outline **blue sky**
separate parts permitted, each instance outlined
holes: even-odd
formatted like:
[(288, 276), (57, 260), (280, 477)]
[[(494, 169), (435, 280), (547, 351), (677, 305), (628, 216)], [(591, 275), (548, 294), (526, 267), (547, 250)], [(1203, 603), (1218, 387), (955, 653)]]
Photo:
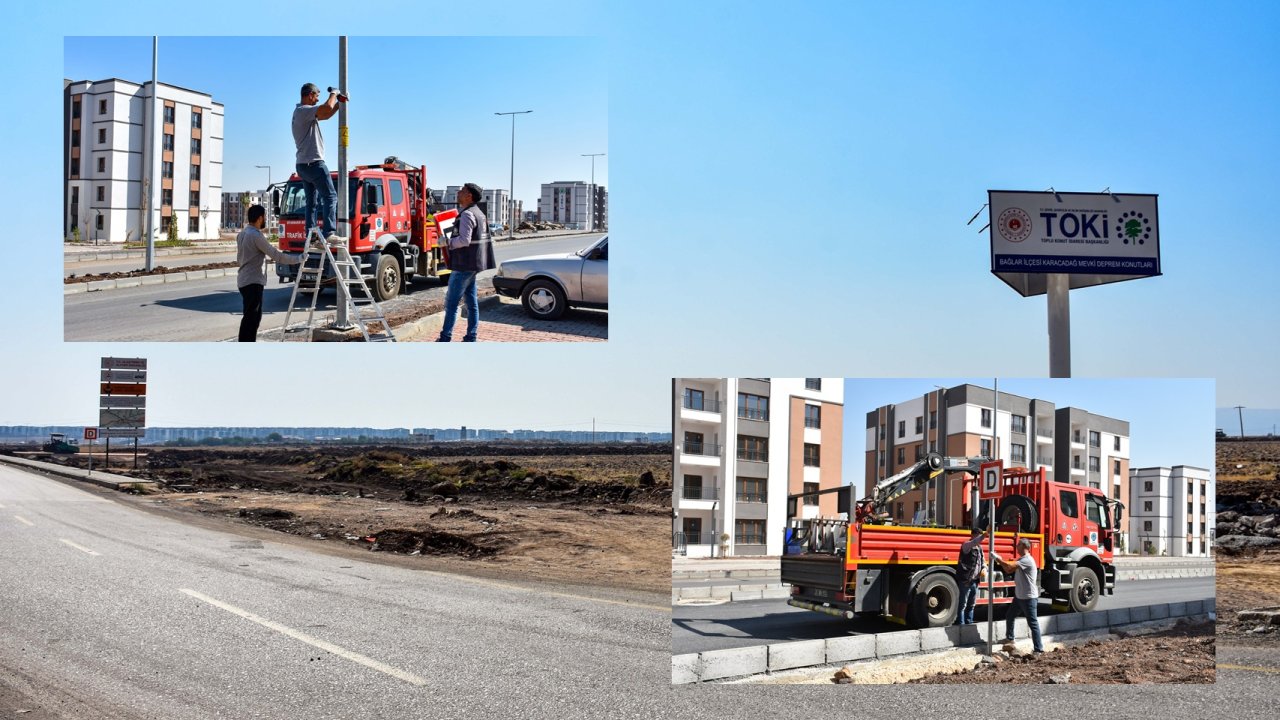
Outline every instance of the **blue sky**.
[[(1137, 378), (1115, 379), (1053, 379), (999, 378), (999, 392), (1053, 402), (1057, 408), (1071, 407), (1130, 422), (1130, 467), (1189, 465), (1214, 469), (1214, 381), (1206, 379)], [(844, 480), (862, 485), (866, 449), (865, 414), (883, 405), (903, 403), (935, 390), (936, 385), (949, 388), (966, 383), (992, 389), (994, 378), (884, 379), (851, 378), (845, 380)]]
[[(343, 364), (372, 357), (373, 348), (307, 348), (306, 357), (282, 348), (61, 342), (59, 147), (64, 35), (317, 35), (317, 60), (283, 53), (266, 40), (237, 57), (211, 55), (199, 74), (248, 65), (244, 82), (287, 89), (282, 105), (265, 93), (251, 105), (264, 120), (287, 111), (297, 81), (333, 82), (332, 37), (384, 35), (585, 38), (592, 55), (547, 69), (507, 57), (511, 92), (463, 90), (455, 69), (478, 61), (474, 53), (424, 37), (402, 43), (422, 57), (398, 91), (410, 105), (437, 87), (447, 124), (423, 117), (384, 118), (369, 111), (377, 94), (355, 96), (352, 146), (386, 133), (442, 168), (474, 121), (497, 150), (477, 166), (504, 178), (509, 127), (488, 113), (525, 108), (512, 97), (544, 104), (518, 125), (517, 161), (534, 148), (590, 171), (582, 152), (605, 151), (615, 244), (609, 343), (605, 348), (474, 346), (462, 357), (432, 346), (392, 348), (401, 367), (466, 367), (429, 400), (356, 408), (366, 424), (409, 424), (403, 418), (443, 414), (480, 427), (505, 414), (536, 416), (548, 405), (579, 419), (597, 413), (669, 427), (669, 378), (674, 376), (1041, 377), (1048, 369), (1044, 298), (1023, 299), (990, 273), (989, 239), (965, 224), (992, 188), (1159, 193), (1164, 276), (1072, 292), (1073, 372), (1078, 377), (1216, 377), (1216, 405), (1280, 409), (1279, 243), (1269, 218), (1280, 159), (1280, 3), (1083, 3), (651, 2), (457, 3), (392, 1), (362, 13), (349, 4), (316, 0), (304, 6), (230, 2), (199, 12), (156, 0), (136, 0), (127, 6), (80, 2), (17, 5), (0, 40), (5, 57), (23, 58), (7, 89), (22, 109), (0, 115), (8, 172), (0, 184), (30, 230), (7, 240), (26, 271), (0, 291), (23, 320), (0, 371), (23, 382), (8, 385), (0, 415), (47, 418), (83, 402), (58, 380), (94, 367), (100, 354), (148, 354), (184, 393), (165, 421), (202, 422), (215, 414), (293, 423), (286, 403), (265, 402), (303, 362)], [(553, 105), (571, 106), (587, 91), (578, 76), (606, 78), (607, 134), (571, 142), (549, 139)], [(265, 145), (289, 164), (284, 126)], [(296, 411), (322, 421), (323, 408)]]
[[(542, 182), (591, 179), (591, 161), (583, 153), (607, 152), (607, 76), (603, 64), (589, 61), (602, 53), (597, 37), (490, 37), (396, 38), (360, 36), (348, 41), (350, 163), (379, 162), (389, 154), (427, 168), (431, 187), (477, 182), (484, 188), (509, 188), (511, 173), (511, 118), (493, 112), (534, 110), (516, 120), (516, 197), (535, 210)], [(266, 187), (268, 173), (255, 165), (271, 165), (273, 181), (285, 180), (293, 170), (295, 155), (289, 122), (303, 82), (313, 82), (323, 89), (338, 85), (338, 41), (336, 37), (163, 37), (159, 38), (159, 81), (204, 92), (225, 106), (224, 191), (241, 191)], [(98, 80), (116, 77), (140, 83), (151, 79), (152, 37), (78, 37), (64, 40), (64, 74), (70, 80)], [(337, 117), (322, 124), (328, 163), (337, 168)], [(596, 159), (595, 181), (607, 186), (608, 157)], [(503, 82), (516, 67), (529, 73), (529, 81)], [(556, 83), (572, 77), (572, 92), (555, 90)], [(418, 71), (410, 71), (412, 56), (424, 58)]]

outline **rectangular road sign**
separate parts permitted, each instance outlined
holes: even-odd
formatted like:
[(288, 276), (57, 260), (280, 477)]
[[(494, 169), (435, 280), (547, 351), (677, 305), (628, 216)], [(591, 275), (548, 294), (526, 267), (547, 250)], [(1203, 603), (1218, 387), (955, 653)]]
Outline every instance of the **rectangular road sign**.
[(94, 440), (98, 438), (99, 429), (95, 427), (85, 427), (84, 430), (84, 440)]
[(145, 409), (100, 409), (100, 416), (99, 427), (107, 428), (124, 427), (140, 427), (145, 425)]
[(100, 370), (101, 375), (100, 380), (103, 382), (118, 382), (135, 383), (133, 382), (145, 383), (146, 379), (146, 371), (132, 370)]
[(146, 394), (146, 383), (123, 383), (105, 382), (100, 384), (100, 393), (103, 395), (129, 395), (142, 396)]
[(126, 396), (104, 395), (100, 397), (100, 408), (145, 408), (146, 400), (146, 396)]
[(146, 428), (104, 428), (101, 432), (103, 438), (141, 438), (145, 436)]
[(979, 478), (979, 500), (985, 500), (996, 499), (1000, 496), (1003, 461), (999, 460), (981, 464)]
[(129, 358), (103, 357), (101, 360), (101, 369), (107, 370), (114, 369), (143, 370), (147, 369), (147, 358)]
[(1070, 289), (1161, 275), (1156, 194), (989, 191), (991, 259), (991, 271), (1024, 296), (1046, 294), (1048, 273), (1070, 275)]

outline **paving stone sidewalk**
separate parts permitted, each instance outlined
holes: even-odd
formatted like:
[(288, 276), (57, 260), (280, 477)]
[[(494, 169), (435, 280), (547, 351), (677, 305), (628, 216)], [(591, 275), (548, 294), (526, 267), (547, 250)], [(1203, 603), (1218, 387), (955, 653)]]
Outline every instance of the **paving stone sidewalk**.
[[(608, 340), (608, 313), (604, 311), (570, 309), (561, 319), (554, 321), (535, 320), (527, 315), (519, 302), (494, 297), (481, 300), (480, 325), (477, 337), (477, 342), (603, 342)], [(422, 320), (410, 341), (431, 342), (435, 340), (443, 324), (444, 316), (443, 312)], [(467, 322), (461, 306), (453, 335), (453, 342), (461, 342)]]

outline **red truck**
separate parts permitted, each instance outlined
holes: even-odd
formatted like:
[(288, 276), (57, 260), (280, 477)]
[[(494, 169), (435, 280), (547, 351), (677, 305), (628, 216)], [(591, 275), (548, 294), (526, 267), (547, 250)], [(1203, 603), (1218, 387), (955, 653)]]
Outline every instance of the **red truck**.
[[(385, 301), (397, 296), (414, 275), (440, 279), (448, 273), (442, 235), (453, 225), (459, 212), (454, 208), (433, 213), (430, 189), (427, 185), (426, 169), (409, 165), (392, 156), (377, 165), (360, 165), (350, 170), (347, 186), (351, 234), (348, 251), (360, 263), (378, 301)], [(284, 185), (283, 202), (276, 204), (275, 210), (282, 227), (281, 250), (300, 253), (304, 250), (305, 192), (299, 177), (295, 173)], [(283, 283), (295, 281), (298, 266), (276, 264), (277, 275)], [(341, 188), (336, 172), (332, 172), (335, 187)]]
[[(789, 519), (781, 566), (781, 582), (792, 585), (789, 605), (848, 619), (861, 615), (880, 616), (915, 628), (951, 625), (957, 617), (959, 592), (954, 573), (961, 545), (971, 537), (968, 525), (990, 526), (986, 510), (973, 517), (972, 483), (984, 458), (945, 458), (932, 453), (912, 467), (879, 483), (874, 497), (853, 503), (851, 486), (789, 496)], [(1019, 537), (1030, 539), (1039, 574), (1040, 590), (1058, 609), (1080, 611), (1093, 610), (1100, 595), (1115, 593), (1114, 532), (1122, 518), (1123, 505), (1096, 489), (1046, 480), (1044, 469), (1011, 468), (1003, 472), (994, 533), (996, 553), (1009, 560), (1016, 558), (1015, 545)], [(967, 472), (961, 528), (924, 527), (892, 524), (879, 510), (891, 500), (945, 472)], [(855, 519), (794, 520), (796, 500), (806, 495), (840, 492), (839, 511)], [(985, 581), (979, 587), (978, 606), (1010, 603), (1014, 582), (1004, 577), (997, 566), (992, 597), (987, 597)]]

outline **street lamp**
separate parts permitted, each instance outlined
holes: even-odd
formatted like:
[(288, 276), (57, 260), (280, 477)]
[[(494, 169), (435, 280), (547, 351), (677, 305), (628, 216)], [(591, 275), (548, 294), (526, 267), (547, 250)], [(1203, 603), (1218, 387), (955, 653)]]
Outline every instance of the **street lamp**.
[(509, 239), (513, 239), (515, 222), (513, 217), (514, 211), (514, 146), (515, 116), (519, 114), (527, 114), (532, 112), (532, 110), (524, 111), (502, 112), (495, 112), (494, 115), (512, 115), (511, 164), (510, 187), (510, 194), (508, 199), (509, 211)]
[(595, 198), (594, 189), (594, 165), (595, 157), (607, 155), (604, 153), (595, 153), (593, 154), (582, 154), (581, 156), (592, 157), (592, 164), (591, 187), (588, 202), (588, 211), (589, 215), (588, 222), (588, 232), (594, 231), (594, 202)]
[(270, 202), (271, 184), (271, 165), (255, 165), (256, 168), (268, 170), (268, 188), (267, 186), (268, 200), (266, 203), (267, 223), (268, 230), (273, 227), (271, 217), (271, 209), (272, 203)]
[(207, 217), (209, 210), (206, 204), (203, 208), (200, 213), (202, 220), (202, 226), (201, 239), (204, 240), (206, 239), (207, 229)]

